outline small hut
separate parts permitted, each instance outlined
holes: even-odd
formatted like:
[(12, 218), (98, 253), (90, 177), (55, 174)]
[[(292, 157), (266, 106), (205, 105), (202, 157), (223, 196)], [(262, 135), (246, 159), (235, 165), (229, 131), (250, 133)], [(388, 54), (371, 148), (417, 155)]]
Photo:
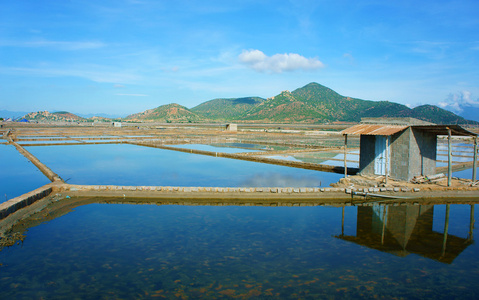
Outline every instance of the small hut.
[(226, 127), (226, 131), (232, 131), (236, 132), (237, 130), (237, 124), (227, 124)]
[[(436, 174), (437, 136), (442, 135), (448, 136), (449, 146), (449, 178), (451, 173), (451, 135), (462, 136), (471, 136), (478, 137), (475, 133), (468, 131), (457, 125), (439, 125), (412, 118), (366, 118), (359, 124), (342, 131), (346, 141), (349, 134), (360, 135), (360, 152), (359, 173), (366, 175), (383, 175), (394, 179), (408, 181), (417, 176), (423, 176)], [(475, 162), (478, 160), (475, 154)]]

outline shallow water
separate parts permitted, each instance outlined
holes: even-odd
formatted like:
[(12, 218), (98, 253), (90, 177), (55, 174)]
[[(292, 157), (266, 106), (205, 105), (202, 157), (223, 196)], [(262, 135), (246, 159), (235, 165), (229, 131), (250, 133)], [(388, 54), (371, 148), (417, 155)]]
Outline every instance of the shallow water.
[[(68, 214), (29, 229), (23, 244), (0, 250), (0, 299), (34, 298), (59, 299), (138, 298), (165, 297), (171, 299), (216, 299), (237, 297), (241, 299), (319, 299), (330, 298), (353, 299), (390, 298), (419, 299), (474, 299), (479, 297), (479, 263), (477, 243), (457, 247), (458, 243), (465, 243), (469, 230), (470, 205), (451, 205), (448, 241), (450, 252), (446, 251), (446, 261), (438, 261), (437, 251), (442, 246), (446, 206), (387, 207), (387, 218), (382, 217), (385, 207), (345, 207), (344, 233), (341, 224), (343, 208), (325, 207), (269, 207), (91, 204), (78, 207)], [(382, 220), (387, 220), (384, 246), (380, 247)], [(410, 226), (404, 226), (406, 219), (400, 216), (406, 216)]]
[(243, 187), (311, 187), (328, 186), (342, 178), (341, 174), (323, 172), (238, 160), (200, 155), (160, 149), (123, 144), (118, 145), (110, 144), (106, 145), (51, 146), (33, 147), (26, 147), (29, 151), (69, 183), (78, 184), (103, 185), (111, 184), (116, 185), (188, 186)]
[(16, 197), (40, 187), (50, 182), (38, 169), (35, 165), (34, 165), (26, 158), (18, 152), (14, 146), (10, 145), (0, 145), (0, 203), (5, 202), (5, 201)]
[(200, 144), (186, 144), (182, 145), (170, 145), (173, 147), (188, 149), (200, 150), (204, 151), (217, 152), (227, 153), (256, 152), (260, 150), (247, 149), (234, 147), (226, 146), (219, 146)]

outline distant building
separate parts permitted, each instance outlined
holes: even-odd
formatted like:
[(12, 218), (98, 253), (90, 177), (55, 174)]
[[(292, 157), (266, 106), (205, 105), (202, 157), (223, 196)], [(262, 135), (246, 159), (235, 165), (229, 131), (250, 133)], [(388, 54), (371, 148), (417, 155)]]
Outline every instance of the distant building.
[(227, 124), (226, 127), (226, 131), (237, 131), (237, 124)]
[(116, 127), (121, 128), (122, 127), (122, 123), (120, 122), (113, 122), (113, 126)]
[(436, 174), (436, 162), (437, 136), (440, 135), (473, 136), (477, 136), (477, 134), (468, 131), (457, 125), (438, 125), (412, 118), (369, 118), (362, 119), (361, 123), (342, 131), (343, 135), (360, 135), (360, 152), (359, 173), (366, 175), (387, 175), (393, 179), (409, 181), (415, 176)]

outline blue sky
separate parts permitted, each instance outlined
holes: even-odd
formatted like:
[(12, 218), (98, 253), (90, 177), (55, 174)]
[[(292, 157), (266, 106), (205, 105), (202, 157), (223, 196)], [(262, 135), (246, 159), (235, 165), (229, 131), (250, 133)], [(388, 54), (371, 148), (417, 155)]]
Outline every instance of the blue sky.
[(0, 109), (17, 111), (64, 110), (76, 113), (106, 113), (126, 115), (174, 102), (190, 108), (205, 101), (222, 97), (260, 96), (265, 98), (277, 95), (283, 90), (292, 90), (316, 81), (343, 95), (371, 100), (387, 100), (414, 106), (422, 104), (435, 104), (458, 112), (466, 105), (479, 106), (479, 0), (454, 1), (430, 0), (416, 1), (288, 1), (274, 0), (210, 1), (88, 0), (56, 1), (21, 0), (0, 2)]

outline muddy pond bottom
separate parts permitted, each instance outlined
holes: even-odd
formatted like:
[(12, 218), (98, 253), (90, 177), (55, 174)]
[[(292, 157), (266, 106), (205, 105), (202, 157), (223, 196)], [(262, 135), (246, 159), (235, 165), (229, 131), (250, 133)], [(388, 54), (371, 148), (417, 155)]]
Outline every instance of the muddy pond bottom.
[[(183, 299), (321, 299), (328, 298), (355, 299), (360, 298), (449, 299), (454, 298), (471, 299), (479, 297), (479, 265), (478, 250), (471, 231), (471, 210), (477, 219), (477, 209), (470, 205), (405, 206), (333, 207), (204, 206), (108, 204), (99, 199), (96, 203), (84, 205), (76, 204), (67, 209), (37, 215), (24, 232), (23, 242), (0, 250), (0, 299), (70, 299), (76, 297), (80, 299), (148, 299), (152, 298)], [(446, 219), (448, 224), (446, 247), (443, 255), (444, 230)], [(50, 221), (41, 223), (42, 217)]]

